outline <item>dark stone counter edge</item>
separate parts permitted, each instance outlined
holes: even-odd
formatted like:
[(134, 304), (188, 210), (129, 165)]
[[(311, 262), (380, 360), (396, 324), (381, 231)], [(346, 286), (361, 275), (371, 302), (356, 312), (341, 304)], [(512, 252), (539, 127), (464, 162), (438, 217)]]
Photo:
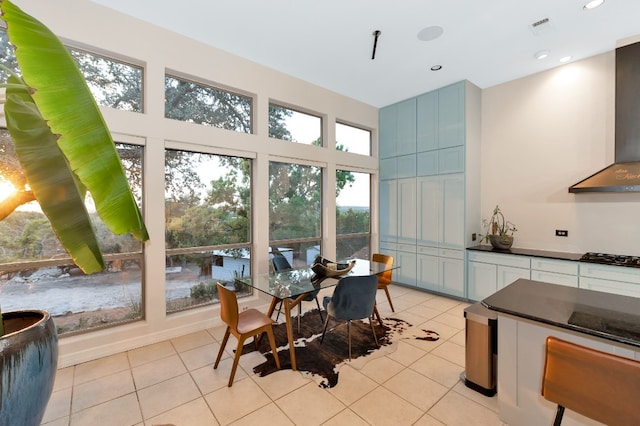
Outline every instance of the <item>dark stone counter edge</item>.
[[(519, 279), (481, 301), (482, 305), (491, 310), (536, 322), (640, 348), (640, 298), (600, 292), (523, 279)], [(585, 323), (572, 321), (571, 312), (576, 313), (576, 311), (591, 313), (592, 320)], [(602, 328), (599, 320), (611, 323), (625, 321), (626, 327)]]
[(553, 259), (575, 261), (579, 261), (584, 253), (579, 254), (575, 253), (560, 252), (519, 248), (513, 247), (508, 250), (501, 250), (495, 249), (490, 245), (476, 245), (478, 246), (467, 247), (467, 250), (503, 254), (536, 257)]
[(596, 337), (640, 348), (640, 341), (629, 339), (613, 334), (602, 332), (595, 330), (566, 323), (561, 323), (552, 321), (542, 318), (528, 315), (518, 312), (511, 311), (495, 307), (489, 306), (482, 300), (482, 305), (494, 311), (498, 312), (533, 321), (534, 322), (541, 323), (572, 331), (590, 335)]

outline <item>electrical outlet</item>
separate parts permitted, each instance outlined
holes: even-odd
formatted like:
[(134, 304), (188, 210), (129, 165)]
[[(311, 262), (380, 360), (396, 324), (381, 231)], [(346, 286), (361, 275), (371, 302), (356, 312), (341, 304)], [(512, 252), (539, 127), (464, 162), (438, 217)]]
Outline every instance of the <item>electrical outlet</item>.
[(248, 309), (248, 307), (247, 306), (243, 306), (242, 309), (242, 311), (247, 311)]
[(476, 241), (477, 237), (477, 234), (476, 233), (472, 233), (471, 239), (473, 240), (471, 241)]
[(568, 237), (568, 230), (556, 230), (555, 232), (556, 236), (563, 237)]

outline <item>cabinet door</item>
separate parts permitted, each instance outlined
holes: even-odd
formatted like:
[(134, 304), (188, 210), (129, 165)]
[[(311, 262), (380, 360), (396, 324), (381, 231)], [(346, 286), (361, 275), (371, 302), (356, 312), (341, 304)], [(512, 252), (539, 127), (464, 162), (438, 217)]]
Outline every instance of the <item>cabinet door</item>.
[(438, 91), (434, 91), (422, 95), (417, 98), (417, 152), (435, 150), (438, 148)]
[(432, 177), (422, 177), (417, 179), (418, 207), (417, 238), (418, 242), (425, 245), (436, 246), (440, 243), (440, 218), (441, 202), (442, 196), (440, 186), (440, 179), (437, 175)]
[(464, 236), (465, 230), (465, 222), (464, 218), (465, 214), (464, 177), (462, 174), (452, 174), (452, 175), (441, 176), (442, 198), (441, 226), (442, 230), (441, 242), (443, 246), (455, 248), (464, 248), (465, 240)]
[(379, 164), (379, 175), (381, 180), (398, 179), (397, 166), (397, 160), (396, 156), (391, 158), (380, 159)]
[(580, 277), (579, 287), (597, 291), (634, 297), (640, 297), (640, 285), (632, 283), (614, 281), (596, 278), (584, 277)]
[(417, 257), (416, 252), (406, 252), (398, 250), (396, 253), (396, 260), (399, 268), (394, 269), (394, 280), (407, 285), (416, 286)]
[(397, 119), (397, 109), (396, 105), (392, 105), (380, 109), (379, 114), (379, 158), (388, 158), (396, 155), (396, 141)]
[(379, 235), (381, 241), (396, 242), (397, 240), (398, 208), (398, 202), (397, 181), (395, 180), (379, 181), (379, 189), (380, 193), (379, 200)]
[(553, 272), (544, 271), (536, 270), (531, 270), (531, 280), (540, 281), (553, 284), (562, 285), (573, 287), (578, 287), (578, 277), (575, 275), (570, 275)]
[(479, 301), (489, 296), (497, 291), (497, 266), (493, 264), (489, 264), (477, 262), (468, 262), (468, 297), (472, 300)]
[(438, 120), (439, 124), (438, 129), (439, 133), (438, 142), (440, 148), (446, 148), (456, 146), (463, 145), (465, 140), (465, 125), (464, 102), (464, 82), (460, 82), (438, 90), (439, 115)]
[(499, 290), (517, 280), (521, 278), (530, 279), (530, 269), (519, 268), (499, 265), (497, 269), (498, 273), (497, 290)]
[(416, 219), (417, 203), (416, 182), (416, 178), (398, 179), (398, 190), (397, 207), (398, 211), (397, 218), (398, 242), (416, 245)]
[(416, 99), (412, 98), (397, 104), (397, 132), (396, 155), (416, 154)]
[(439, 260), (438, 256), (424, 255), (417, 254), (417, 286), (429, 290), (436, 291), (440, 291), (439, 281)]
[(464, 261), (465, 260), (441, 257), (439, 259), (440, 266), (439, 270), (440, 274), (441, 286), (442, 286), (441, 291), (447, 294), (460, 297), (464, 297), (465, 284), (464, 279)]

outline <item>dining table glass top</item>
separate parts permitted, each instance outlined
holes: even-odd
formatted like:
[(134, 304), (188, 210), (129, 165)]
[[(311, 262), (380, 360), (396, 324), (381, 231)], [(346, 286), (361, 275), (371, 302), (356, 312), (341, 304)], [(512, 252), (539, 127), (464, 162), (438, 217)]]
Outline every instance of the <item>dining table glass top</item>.
[(351, 276), (362, 276), (379, 274), (395, 267), (384, 263), (376, 262), (365, 259), (350, 259), (340, 261), (340, 263), (346, 263), (355, 261), (353, 268), (344, 274), (337, 277), (320, 277), (309, 267), (273, 273), (273, 272), (254, 275), (253, 277), (248, 277), (238, 278), (237, 281), (250, 286), (262, 292), (274, 297), (281, 299), (298, 296), (322, 288), (331, 287), (336, 285), (340, 278)]

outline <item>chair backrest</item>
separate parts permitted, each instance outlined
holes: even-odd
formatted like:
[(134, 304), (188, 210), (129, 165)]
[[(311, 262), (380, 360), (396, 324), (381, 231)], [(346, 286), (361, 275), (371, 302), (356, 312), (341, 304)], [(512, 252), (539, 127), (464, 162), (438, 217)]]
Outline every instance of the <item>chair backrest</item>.
[(233, 329), (237, 331), (239, 312), (236, 295), (234, 291), (228, 289), (218, 282), (217, 284), (219, 301), (220, 301), (220, 315), (223, 322)]
[(353, 320), (367, 318), (372, 314), (375, 303), (377, 288), (377, 278), (374, 274), (370, 276), (350, 276), (342, 278), (337, 285), (331, 298), (330, 308), (330, 314), (336, 318), (344, 320)]
[(549, 336), (546, 341), (546, 354), (542, 390), (543, 397), (548, 400), (594, 420), (611, 425), (638, 424), (640, 417), (640, 362), (579, 345)]
[(280, 255), (274, 255), (271, 261), (273, 265), (276, 272), (280, 272), (290, 270), (292, 269), (292, 267), (288, 261), (284, 256)]
[[(372, 261), (377, 262), (384, 263), (390, 267), (393, 265), (394, 259), (392, 256), (376, 253), (372, 257)], [(377, 275), (379, 283), (384, 284), (390, 284), (392, 280), (392, 270), (390, 269), (386, 271)]]

